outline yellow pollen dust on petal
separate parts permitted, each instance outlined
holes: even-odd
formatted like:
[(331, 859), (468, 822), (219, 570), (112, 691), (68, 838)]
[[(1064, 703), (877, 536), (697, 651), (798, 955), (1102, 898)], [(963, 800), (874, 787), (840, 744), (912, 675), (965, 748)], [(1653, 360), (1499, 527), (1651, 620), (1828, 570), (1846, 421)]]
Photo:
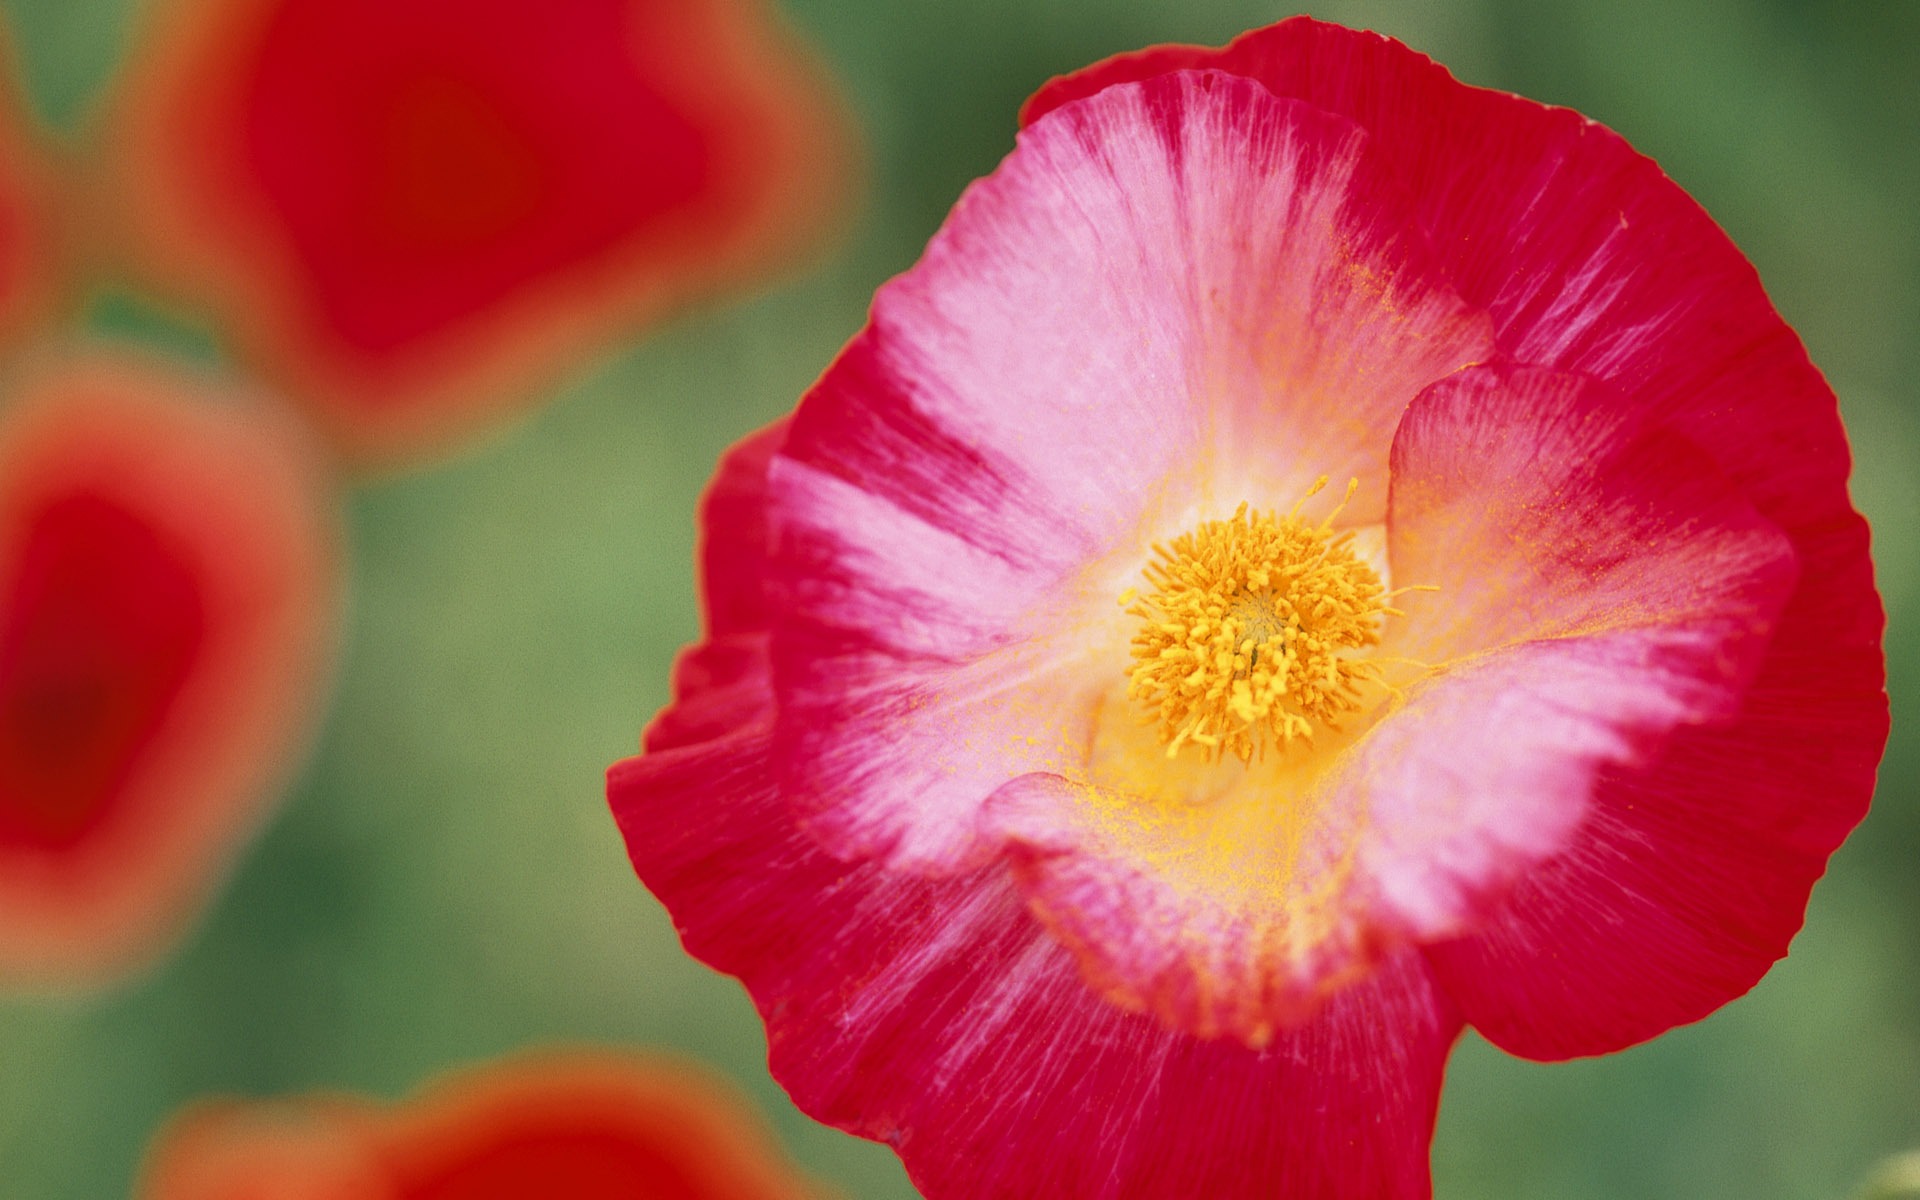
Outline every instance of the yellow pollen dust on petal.
[[(1284, 517), (1251, 511), (1243, 502), (1230, 519), (1209, 521), (1154, 549), (1155, 557), (1145, 569), (1146, 595), (1129, 588), (1119, 600), (1142, 623), (1132, 641), (1128, 696), (1150, 710), (1169, 757), (1196, 746), (1210, 761), (1229, 754), (1248, 764), (1272, 747), (1281, 750), (1361, 706), (1360, 684), (1381, 679), (1373, 662), (1348, 656), (1378, 644), (1381, 617), (1392, 611), (1378, 573), (1354, 553), (1351, 533), (1331, 530), (1339, 508), (1315, 526), (1298, 519), (1299, 504)], [(1327, 484), (1324, 476), (1306, 494), (1310, 497)], [(1346, 495), (1350, 501), (1359, 481), (1352, 480)]]

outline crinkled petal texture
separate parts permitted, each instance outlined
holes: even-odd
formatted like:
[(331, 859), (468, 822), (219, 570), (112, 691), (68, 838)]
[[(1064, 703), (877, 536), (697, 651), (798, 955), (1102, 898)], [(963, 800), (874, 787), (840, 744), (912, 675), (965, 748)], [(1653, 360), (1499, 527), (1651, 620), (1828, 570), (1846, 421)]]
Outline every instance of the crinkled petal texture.
[(931, 1196), (1342, 1195), (1417, 1197), (1429, 1191), (1427, 1153), (1444, 1061), (1461, 1024), (1417, 953), (1402, 954), (1261, 1049), (1192, 1034), (1115, 1005), (1087, 987), (1073, 955), (1036, 920), (1007, 867), (994, 864), (933, 880), (874, 860), (850, 864), (825, 851), (797, 822), (775, 769), (773, 688), (765, 634), (753, 646), (720, 614), (763, 623), (779, 608), (760, 586), (767, 574), (767, 467), (787, 428), (783, 422), (746, 440), (725, 459), (702, 512), (709, 635), (675, 669), (674, 703), (647, 732), (647, 753), (613, 768), (608, 793), (637, 870), (667, 905), (691, 953), (745, 981), (768, 1024), (773, 1071), (810, 1114), (896, 1147), (919, 1186)]
[(47, 367), (18, 386), (0, 428), (0, 978), (17, 985), (66, 986), (101, 982), (153, 961), (204, 905), (229, 859), (262, 820), (306, 738), (331, 660), (338, 602), (337, 522), (332, 493), (308, 444), (292, 424), (214, 388), (129, 361), (77, 360)]
[[(812, 1114), (894, 1145), (930, 1196), (1422, 1196), (1438, 1076), (1463, 1019), (1506, 1047), (1541, 1058), (1612, 1050), (1708, 1012), (1748, 988), (1785, 949), (1827, 855), (1862, 814), (1887, 729), (1878, 608), (1833, 399), (1727, 239), (1653, 164), (1578, 115), (1464, 87), (1398, 44), (1301, 19), (1250, 35), (1222, 52), (1173, 47), (1112, 61), (1043, 89), (1008, 162), (968, 192), (919, 265), (877, 296), (872, 319), (785, 425), (756, 435), (724, 463), (705, 512), (709, 637), (684, 658), (645, 755), (613, 769), (609, 793), (639, 874), (664, 899), (691, 952), (744, 979), (768, 1023), (775, 1072)], [(1169, 543), (1244, 503), (1346, 538), (1393, 590), (1353, 711), (1248, 763), (1168, 752), (1126, 681), (1138, 616), (1122, 598)], [(1356, 480), (1347, 502), (1311, 487), (1320, 474)]]
[(784, 1162), (745, 1103), (705, 1074), (684, 1066), (616, 1052), (579, 1050), (537, 1052), (453, 1074), (391, 1111), (351, 1098), (325, 1095), (267, 1104), (205, 1102), (176, 1117), (151, 1147), (136, 1196), (145, 1200), (519, 1200), (534, 1195), (572, 1200), (803, 1200), (815, 1191)]
[(1643, 760), (1651, 744), (1678, 726), (1724, 718), (1749, 680), (1795, 572), (1790, 546), (1690, 445), (1668, 434), (1632, 436), (1607, 388), (1557, 373), (1470, 368), (1426, 389), (1408, 409), (1395, 445), (1391, 551), (1396, 571), (1429, 581), (1385, 646), (1430, 660), (1396, 703), (1329, 762), (1226, 765), (1233, 786), (1216, 791), (1219, 774), (1115, 769), (1100, 760), (1077, 772), (1027, 774), (997, 789), (983, 826), (1009, 838), (1017, 874), (1044, 920), (1086, 960), (1092, 980), (1114, 998), (1206, 1035), (1229, 1032), (1260, 1045), (1394, 949), (1468, 928), (1525, 871), (1564, 846), (1580, 821), (1602, 766)]
[(852, 162), (847, 124), (820, 71), (756, 0), (586, 0), (546, 7), (504, 0), (177, 0), (161, 6), (115, 107), (110, 203), (124, 211), (134, 263), (162, 284), (210, 304), (281, 387), (307, 400), (333, 437), (356, 459), (381, 462), (427, 452), (521, 404), (596, 343), (786, 258), (815, 239), (837, 206)]
[(1328, 470), (1366, 482), (1345, 519), (1380, 522), (1392, 423), (1421, 386), (1487, 353), (1489, 327), (1445, 287), (1383, 167), (1358, 127), (1226, 74), (1190, 73), (1108, 91), (1024, 133), (1019, 151), (966, 195), (919, 265), (877, 296), (872, 321), (811, 393), (771, 474), (783, 546), (774, 568), (785, 605), (776, 625), (782, 776), (814, 830), (842, 853), (879, 853), (898, 865), (940, 870), (978, 861), (980, 806), (1007, 779), (1083, 759), (1094, 692), (1120, 676), (1109, 652), (1129, 636), (1116, 599), (1138, 576), (1148, 546), (1243, 500), (1288, 508)]
[(1445, 1058), (1460, 1022), (1416, 953), (1402, 954), (1258, 1051), (1231, 1039), (1205, 1039), (1112, 1004), (1087, 987), (1072, 955), (1033, 918), (1005, 870), (996, 866), (938, 880), (832, 858), (793, 823), (770, 768), (766, 711), (754, 723), (742, 695), (741, 729), (708, 742), (651, 754), (616, 766), (610, 782), (616, 812), (639, 873), (666, 900), (691, 953), (744, 980), (768, 1024), (772, 1070), (804, 1109), (818, 1118), (895, 1147), (919, 1188), (934, 1197), (1419, 1196), (1428, 1192), (1427, 1152)]
[(1596, 376), (1657, 425), (1694, 443), (1791, 545), (1800, 570), (1755, 675), (1730, 719), (1677, 731), (1645, 763), (1606, 771), (1578, 839), (1551, 864), (1522, 881), (1478, 933), (1432, 955), (1481, 1031), (1512, 1052), (1546, 1058), (1612, 1051), (1704, 1015), (1751, 986), (1786, 949), (1830, 853), (1864, 814), (1888, 730), (1880, 601), (1873, 587), (1866, 528), (1845, 494), (1849, 459), (1833, 396), (1765, 295), (1749, 263), (1689, 197), (1614, 133), (1571, 112), (1456, 83), (1442, 68), (1389, 39), (1299, 19), (1249, 34), (1223, 50), (1172, 48), (1114, 59), (1048, 85), (1027, 106), (1026, 120), (1112, 84), (1192, 65), (1235, 72), (1363, 125), (1398, 166), (1429, 239), (1448, 250), (1448, 272), (1461, 294), (1494, 316), (1502, 357)]

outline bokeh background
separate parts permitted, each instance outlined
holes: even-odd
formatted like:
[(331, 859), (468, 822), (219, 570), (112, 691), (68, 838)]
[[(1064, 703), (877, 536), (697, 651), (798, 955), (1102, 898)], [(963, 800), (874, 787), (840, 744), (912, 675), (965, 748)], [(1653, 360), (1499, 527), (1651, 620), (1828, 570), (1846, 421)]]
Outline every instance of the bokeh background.
[[(795, 1159), (857, 1200), (914, 1195), (890, 1152), (811, 1124), (765, 1075), (763, 1033), (742, 990), (683, 957), (663, 912), (631, 876), (601, 795), (601, 775), (663, 701), (670, 658), (696, 632), (692, 508), (719, 451), (789, 406), (860, 324), (874, 286), (911, 263), (962, 188), (1010, 149), (1017, 105), (1042, 80), (1106, 54), (1164, 40), (1217, 43), (1293, 10), (1241, 0), (787, 0), (786, 11), (840, 77), (867, 138), (870, 176), (840, 242), (756, 297), (706, 306), (586, 364), (538, 415), (446, 465), (353, 488), (347, 497), (352, 583), (338, 687), (319, 736), (278, 814), (184, 948), (135, 982), (82, 1001), (0, 999), (0, 1198), (123, 1197), (149, 1134), (179, 1104), (210, 1091), (266, 1095), (327, 1086), (398, 1097), (444, 1068), (551, 1039), (664, 1046), (711, 1062), (749, 1091)], [(1649, 152), (1730, 230), (1839, 392), (1857, 456), (1854, 496), (1871, 521), (1887, 608), (1895, 728), (1873, 813), (1835, 858), (1791, 955), (1751, 995), (1701, 1023), (1608, 1059), (1545, 1067), (1509, 1059), (1468, 1035), (1449, 1074), (1433, 1161), (1440, 1198), (1821, 1200), (1851, 1196), (1878, 1158), (1920, 1143), (1920, 696), (1920, 2), (1909, 0), (1359, 0), (1309, 6), (1315, 14), (1396, 34), (1469, 80), (1580, 108)], [(129, 0), (5, 0), (37, 115), (74, 138), (128, 42)], [(219, 356), (222, 334), (105, 282), (82, 318), (92, 327), (202, 358)]]

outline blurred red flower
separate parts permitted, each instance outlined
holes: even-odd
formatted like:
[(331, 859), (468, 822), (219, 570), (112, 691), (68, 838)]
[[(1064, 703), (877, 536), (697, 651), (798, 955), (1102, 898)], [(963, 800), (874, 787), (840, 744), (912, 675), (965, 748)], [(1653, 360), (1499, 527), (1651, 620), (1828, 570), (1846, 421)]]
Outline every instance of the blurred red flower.
[(356, 459), (382, 461), (430, 450), (502, 415), (606, 339), (658, 318), (694, 295), (746, 279), (817, 236), (847, 185), (850, 137), (821, 71), (757, 0), (580, 0), (555, 6), (491, 0), (178, 0), (156, 5), (112, 116), (111, 200), (127, 212), (136, 266), (173, 290), (209, 298), (248, 354), (285, 390), (308, 401), (333, 437)]
[(676, 665), (673, 701), (608, 785), (637, 873), (666, 903), (690, 952), (744, 980), (767, 1022), (773, 1072), (809, 1114), (893, 1146), (930, 1197), (1423, 1197), (1444, 1061), (1465, 1023), (1513, 1053), (1548, 1059), (1614, 1051), (1706, 1014), (1751, 987), (1786, 949), (1830, 853), (1864, 813), (1888, 730), (1879, 605), (1834, 398), (1726, 235), (1652, 163), (1580, 114), (1470, 87), (1396, 42), (1298, 18), (1219, 50), (1172, 46), (1108, 61), (1044, 87), (1008, 160), (967, 192), (914, 269), (880, 289), (869, 322), (785, 421), (743, 442), (723, 462), (702, 513), (706, 638)]
[(68, 177), (52, 149), (43, 141), (18, 86), (11, 38), (0, 27), (0, 342), (9, 342), (40, 324), (57, 299), (68, 249)]
[(128, 360), (75, 358), (14, 381), (0, 425), (0, 981), (37, 986), (92, 984), (138, 968), (161, 954), (208, 898), (227, 860), (259, 824), (308, 730), (330, 656), (337, 610), (337, 534), (332, 495), (311, 451), (292, 423), (200, 381)]
[(278, 1102), (205, 1101), (180, 1113), (155, 1139), (134, 1195), (140, 1200), (527, 1200), (802, 1200), (819, 1194), (784, 1160), (747, 1103), (709, 1075), (686, 1065), (617, 1052), (577, 1050), (533, 1053), (449, 1075), (403, 1104), (387, 1109), (354, 1097), (325, 1094)]

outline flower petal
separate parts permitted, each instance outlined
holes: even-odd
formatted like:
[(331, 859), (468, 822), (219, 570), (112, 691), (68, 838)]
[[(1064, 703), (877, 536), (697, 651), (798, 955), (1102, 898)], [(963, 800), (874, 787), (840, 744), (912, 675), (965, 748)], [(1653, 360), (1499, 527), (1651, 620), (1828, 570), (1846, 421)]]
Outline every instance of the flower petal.
[(671, 681), (675, 700), (645, 728), (641, 743), (648, 752), (707, 741), (729, 732), (756, 714), (758, 702), (756, 688), (741, 689), (739, 682), (749, 677), (755, 680), (767, 670), (769, 637), (763, 633), (716, 636), (683, 651), (675, 662)]
[(702, 499), (698, 515), (701, 610), (709, 638), (767, 631), (776, 612), (764, 591), (772, 541), (767, 512), (768, 475), (772, 460), (785, 441), (792, 418), (784, 417), (743, 438), (722, 456), (714, 478)]
[(155, 1137), (143, 1162), (132, 1194), (143, 1200), (402, 1200), (381, 1171), (361, 1132), (367, 1115), (332, 1099), (325, 1104), (257, 1104), (235, 1101), (203, 1101), (174, 1116)]
[(62, 167), (30, 113), (30, 107), (18, 82), (18, 60), (9, 31), (0, 25), (0, 342), (9, 342), (40, 331), (61, 298), (60, 291), (71, 245), (66, 218), (71, 205)]
[[(1620, 735), (1654, 720), (1615, 750), (1574, 756), (1599, 769), (1583, 824), (1560, 857), (1527, 877), (1482, 923), (1480, 935), (1432, 951), (1433, 960), (1487, 1035), (1513, 1051), (1547, 1057), (1612, 1049), (1705, 1014), (1747, 988), (1784, 949), (1827, 854), (1856, 817), (1862, 783), (1836, 789), (1807, 771), (1826, 751), (1875, 734), (1877, 656), (1827, 664), (1828, 689), (1807, 694), (1792, 631), (1816, 620), (1846, 641), (1846, 625), (1796, 607), (1828, 586), (1861, 586), (1815, 561), (1786, 570), (1790, 545), (1753, 513), (1701, 451), (1671, 432), (1640, 436), (1598, 471), (1623, 483), (1632, 510), (1591, 497), (1548, 505), (1528, 496), (1525, 482), (1540, 460), (1582, 461), (1621, 419), (1618, 403), (1553, 404), (1553, 375), (1483, 371), (1441, 384), (1412, 408), (1396, 451), (1394, 561), (1453, 594), (1484, 641), (1545, 636), (1538, 646), (1610, 644), (1639, 660), (1634, 674), (1657, 689), (1638, 701), (1613, 685), (1568, 704), (1580, 677), (1560, 671), (1546, 712), (1563, 724), (1591, 700), (1602, 698)], [(1502, 413), (1527, 406), (1548, 414), (1548, 437), (1501, 439)], [(1541, 716), (1485, 717), (1483, 727), (1539, 737)], [(1558, 582), (1513, 573), (1528, 559), (1565, 573)], [(1487, 828), (1515, 829), (1515, 807), (1483, 813)], [(1659, 741), (1662, 704), (1677, 705), (1675, 729)], [(1609, 530), (1592, 518), (1609, 507), (1630, 517)], [(1444, 874), (1436, 887), (1416, 881), (1408, 899), (1455, 886)], [(1439, 636), (1415, 614), (1406, 639)], [(1448, 512), (1473, 513), (1466, 535), (1448, 525)], [(1428, 772), (1417, 784), (1429, 796), (1449, 774)], [(1545, 556), (1528, 548), (1557, 541), (1574, 552)], [(1505, 795), (1539, 797), (1546, 789), (1514, 783)], [(1584, 631), (1604, 623), (1629, 632), (1595, 637)], [(1526, 551), (1501, 564), (1502, 545)], [(1690, 514), (1662, 528), (1661, 513)], [(1471, 770), (1491, 758), (1463, 755)]]
[(375, 1126), (373, 1142), (397, 1200), (511, 1200), (543, 1195), (570, 1200), (626, 1200), (630, 1197), (667, 1200), (803, 1200), (814, 1193), (784, 1161), (745, 1102), (704, 1072), (685, 1065), (621, 1053), (583, 1049), (536, 1051), (456, 1072), (436, 1082)]
[(1098, 771), (1082, 782), (1035, 774), (999, 790), (988, 808), (993, 826), (1015, 843), (1016, 874), (1044, 920), (1079, 954), (1091, 981), (1105, 992), (1202, 1034), (1228, 1032), (1256, 1044), (1305, 1018), (1391, 948), (1452, 935), (1496, 903), (1522, 874), (1567, 845), (1605, 767), (1647, 761), (1671, 729), (1726, 718), (1755, 671), (1796, 570), (1791, 549), (1692, 445), (1668, 433), (1639, 431), (1608, 389), (1582, 378), (1529, 369), (1471, 368), (1432, 386), (1408, 409), (1395, 442), (1390, 551), (1396, 579), (1437, 587), (1400, 598), (1410, 612), (1390, 630), (1384, 650), (1431, 659), (1431, 669), (1349, 746), (1314, 746), (1303, 763), (1263, 763), (1190, 773), (1137, 795), (1124, 792), (1175, 767)]
[(1791, 543), (1745, 499), (1706, 453), (1685, 438), (1648, 424), (1610, 388), (1580, 376), (1533, 368), (1500, 366), (1469, 369), (1431, 387), (1409, 408), (1395, 437), (1388, 545), (1397, 584), (1425, 589), (1398, 598), (1406, 613), (1386, 633), (1385, 650), (1432, 657), (1438, 667), (1523, 643), (1637, 633), (1650, 641), (1648, 663), (1691, 709), (1726, 712), (1753, 676), (1798, 573)]
[(575, 1048), (532, 1052), (454, 1072), (390, 1111), (346, 1096), (322, 1094), (259, 1104), (208, 1101), (179, 1116), (154, 1140), (136, 1194), (142, 1200), (522, 1200), (535, 1196), (588, 1200), (796, 1200), (816, 1194), (782, 1159), (746, 1104), (704, 1072), (676, 1062), (605, 1050)]
[(1204, 1038), (1231, 1037), (1259, 1049), (1282, 1042), (1324, 1017), (1329, 1005), (1375, 969), (1387, 948), (1350, 897), (1362, 813), (1331, 805), (1299, 773), (1256, 769), (1257, 775), (1217, 795), (1184, 792), (1176, 783), (1150, 793), (1128, 793), (1038, 772), (1002, 787), (988, 807), (989, 821), (1008, 838), (1013, 875), (1036, 915), (1075, 955), (1088, 984), (1116, 1004), (1148, 1011), (1169, 1026)]
[(332, 650), (338, 590), (334, 504), (304, 439), (293, 425), (195, 383), (131, 363), (103, 360), (47, 366), (20, 387), (0, 429), (0, 978), (42, 984), (95, 983), (151, 961), (205, 901), (229, 856), (261, 821), (307, 732)]
[(1459, 1026), (1446, 1000), (1432, 989), (1418, 957), (1401, 957), (1335, 999), (1318, 1019), (1258, 1052), (1234, 1042), (1198, 1039), (1112, 1005), (1085, 987), (1069, 954), (1031, 918), (998, 868), (935, 880), (835, 860), (795, 827), (774, 782), (764, 725), (713, 742), (618, 763), (609, 775), (609, 795), (638, 872), (671, 911), (689, 952), (744, 981), (767, 1023), (773, 1071), (806, 1112), (894, 1147), (927, 1195), (1114, 1200), (1141, 1195), (1388, 1197), (1428, 1197), (1427, 1155), (1442, 1066)]
[[(1362, 125), (1400, 172), (1415, 201), (1417, 220), (1464, 297), (1494, 316), (1503, 357), (1595, 376), (1621, 392), (1625, 402), (1702, 447), (1763, 515), (1787, 532), (1802, 560), (1818, 559), (1841, 571), (1847, 587), (1821, 587), (1828, 599), (1817, 606), (1847, 638), (1843, 653), (1877, 656), (1882, 622), (1859, 523), (1844, 491), (1849, 459), (1835, 400), (1792, 332), (1771, 307), (1750, 263), (1693, 200), (1618, 135), (1574, 112), (1457, 82), (1442, 66), (1390, 39), (1301, 17), (1249, 33), (1222, 50), (1174, 46), (1118, 57), (1050, 83), (1030, 101), (1022, 119), (1033, 122), (1061, 103), (1178, 65), (1232, 71)], [(1854, 779), (1877, 763), (1882, 741), (1867, 729), (1846, 752)], [(1868, 708), (1884, 680), (1865, 670), (1853, 678)], [(1803, 576), (1803, 590), (1825, 577)], [(1811, 677), (1800, 686), (1826, 690)]]
[(961, 869), (984, 853), (974, 819), (984, 798), (1008, 778), (1050, 768), (1085, 739), (1080, 662), (1127, 640), (1115, 601), (1149, 558), (1153, 541), (1244, 501), (1289, 508), (1323, 472), (1362, 479), (1351, 520), (1381, 519), (1389, 431), (1418, 388), (1487, 352), (1484, 318), (1457, 302), (1396, 204), (1396, 188), (1352, 126), (1230, 76), (1194, 72), (1107, 91), (1030, 127), (1000, 170), (971, 189), (916, 268), (880, 291), (870, 323), (804, 401), (771, 476), (782, 536), (775, 567), (784, 606), (775, 631), (782, 767), (815, 832), (844, 853), (877, 853), (918, 869)]
[[(673, 666), (673, 703), (659, 714), (644, 732), (643, 744), (648, 751), (695, 743), (727, 732), (745, 718), (734, 683), (750, 679), (756, 683), (766, 670), (769, 626), (775, 613), (765, 593), (770, 544), (767, 509), (768, 471), (773, 456), (785, 439), (790, 420), (783, 418), (741, 440), (724, 454), (698, 512), (701, 609), (706, 628), (704, 641), (683, 651)], [(758, 704), (756, 691), (748, 704)]]
[[(1718, 725), (1675, 732), (1652, 763), (1611, 768), (1599, 780), (1588, 817), (1568, 850), (1531, 873), (1483, 920), (1479, 934), (1430, 948), (1429, 958), (1482, 1033), (1512, 1053), (1545, 1060), (1610, 1052), (1703, 1017), (1753, 986), (1786, 949), (1803, 921), (1808, 895), (1833, 849), (1861, 818), (1873, 784), (1873, 765), (1863, 760), (1862, 743), (1881, 744), (1888, 728), (1884, 699), (1873, 690), (1883, 676), (1879, 653), (1849, 649), (1841, 614), (1817, 612), (1822, 595), (1803, 588), (1780, 621), (1780, 640), (1804, 630), (1830, 631), (1840, 645), (1827, 661), (1813, 666), (1776, 652), (1768, 658), (1736, 714)], [(1819, 560), (1803, 561), (1802, 577), (1824, 578), (1837, 590), (1865, 586), (1863, 554), (1838, 554), (1828, 575)], [(1808, 658), (1822, 653), (1817, 642), (1799, 652)]]
[(1799, 580), (1738, 715), (1722, 726), (1682, 729), (1666, 739), (1658, 762), (1610, 771), (1572, 848), (1510, 897), (1486, 939), (1435, 956), (1485, 1032), (1509, 1050), (1545, 1058), (1613, 1050), (1705, 1014), (1752, 985), (1785, 950), (1827, 856), (1864, 813), (1888, 730), (1880, 603), (1873, 589), (1865, 527), (1845, 495), (1849, 458), (1832, 394), (1767, 299), (1749, 262), (1689, 196), (1614, 133), (1576, 113), (1457, 83), (1443, 68), (1392, 40), (1299, 18), (1248, 34), (1221, 51), (1179, 46), (1113, 59), (1047, 85), (1028, 105), (1023, 119), (1034, 122), (1055, 106), (1172, 68), (1231, 70), (1361, 124), (1402, 174), (1429, 242), (1440, 249), (1462, 296), (1493, 314), (1503, 356), (1599, 377), (1659, 424), (1703, 449), (1760, 514), (1787, 534), (1800, 565)]
[(142, 272), (235, 323), (240, 346), (360, 461), (384, 462), (438, 448), (525, 405), (585, 350), (792, 254), (815, 240), (846, 186), (851, 134), (821, 71), (758, 0), (576, 0), (550, 9), (513, 0), (181, 0), (160, 6), (114, 107), (104, 202), (124, 211), (129, 254)]
[(1661, 428), (1650, 428), (1608, 388), (1588, 379), (1534, 368), (1471, 369), (1433, 386), (1410, 407), (1396, 438), (1389, 533), (1396, 579), (1436, 589), (1401, 597), (1408, 615), (1388, 633), (1383, 651), (1426, 659), (1432, 672), (1358, 745), (1344, 772), (1371, 830), (1361, 857), (1362, 901), (1381, 922), (1423, 941), (1465, 929), (1534, 865), (1568, 846), (1605, 771), (1653, 763), (1675, 731), (1722, 724), (1737, 711), (1767, 652), (1800, 572), (1791, 544), (1690, 441)]

